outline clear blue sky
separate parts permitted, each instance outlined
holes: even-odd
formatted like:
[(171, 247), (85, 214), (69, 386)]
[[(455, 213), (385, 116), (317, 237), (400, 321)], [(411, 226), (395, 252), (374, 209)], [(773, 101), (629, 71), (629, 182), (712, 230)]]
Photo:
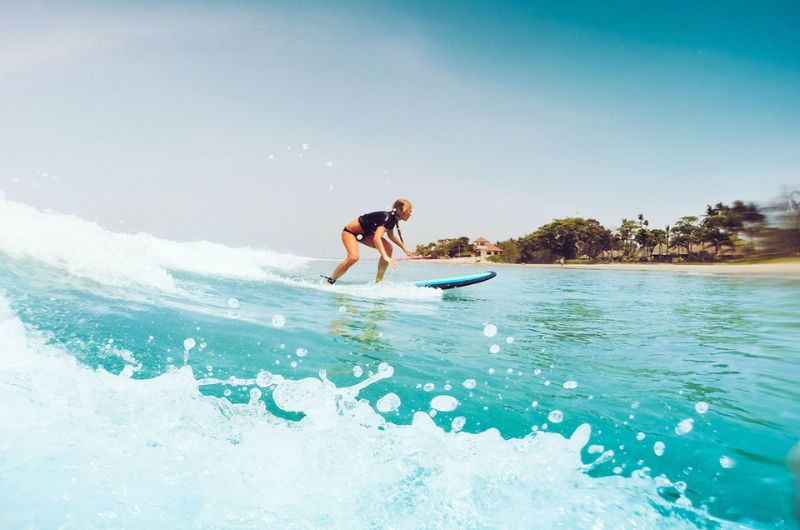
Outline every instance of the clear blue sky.
[(496, 240), (524, 235), (554, 218), (576, 215), (595, 218), (610, 227), (642, 212), (656, 227), (702, 211), (706, 203), (738, 199), (766, 201), (786, 187), (800, 187), (800, 5), (796, 2), (293, 2), (26, 2), (0, 3), (0, 187), (10, 199), (79, 215), (116, 231), (145, 231), (178, 241), (199, 239), (284, 249), (311, 256), (338, 256), (340, 226), (361, 213), (386, 207), (398, 196), (413, 200), (416, 213), (403, 232), (411, 244), (459, 234)]

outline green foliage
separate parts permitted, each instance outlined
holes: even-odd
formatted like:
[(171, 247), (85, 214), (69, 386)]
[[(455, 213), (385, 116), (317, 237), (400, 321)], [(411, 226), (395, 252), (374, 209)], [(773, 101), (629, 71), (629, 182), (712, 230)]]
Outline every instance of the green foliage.
[[(733, 256), (754, 255), (758, 252), (768, 256), (800, 255), (800, 189), (780, 196), (775, 203), (763, 209), (752, 202), (735, 201), (729, 205), (718, 203), (708, 206), (702, 216), (687, 215), (661, 229), (651, 229), (643, 214), (638, 214), (635, 220), (623, 218), (618, 228), (612, 232), (595, 220), (576, 217), (557, 219), (522, 237), (495, 243), (504, 251), (501, 255), (488, 257), (489, 261), (501, 263), (554, 263), (562, 257), (567, 260), (582, 260), (614, 259), (650, 261), (654, 259), (655, 249), (659, 249), (657, 259), (668, 261), (677, 257), (691, 261), (712, 261), (722, 259), (724, 248), (733, 249)], [(466, 235), (417, 246), (416, 253), (433, 257), (452, 257), (472, 254), (474, 250)]]

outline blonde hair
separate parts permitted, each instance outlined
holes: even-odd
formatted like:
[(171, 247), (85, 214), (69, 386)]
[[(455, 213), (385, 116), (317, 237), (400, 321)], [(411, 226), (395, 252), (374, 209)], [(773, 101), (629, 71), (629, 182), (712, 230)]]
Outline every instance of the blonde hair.
[(395, 212), (399, 210), (405, 211), (412, 207), (411, 202), (405, 199), (398, 199), (394, 201), (392, 207), (392, 211)]
[[(411, 202), (405, 199), (398, 199), (393, 202), (392, 208), (392, 213), (396, 214), (397, 211), (401, 211), (405, 212), (412, 207)], [(404, 243), (403, 237), (399, 227), (399, 219), (396, 219), (396, 226), (400, 241)]]

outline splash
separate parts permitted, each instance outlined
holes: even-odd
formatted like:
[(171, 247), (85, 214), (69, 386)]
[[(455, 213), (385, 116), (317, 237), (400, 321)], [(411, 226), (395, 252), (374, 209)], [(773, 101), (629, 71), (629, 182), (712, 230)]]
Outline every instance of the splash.
[(0, 251), (14, 258), (30, 258), (65, 271), (74, 276), (91, 280), (107, 286), (120, 287), (150, 287), (169, 292), (179, 292), (179, 284), (169, 272), (180, 271), (200, 275), (259, 281), (274, 281), (278, 276), (275, 271), (293, 270), (305, 266), (309, 260), (296, 256), (249, 248), (233, 248), (210, 242), (176, 242), (157, 238), (146, 233), (124, 234), (107, 231), (97, 224), (75, 216), (49, 212), (41, 212), (29, 206), (0, 197), (0, 223), (4, 228), (0, 233)]
[[(506, 440), (494, 428), (476, 434), (460, 432), (466, 419), (455, 418), (450, 433), (435, 425), (427, 413), (417, 412), (409, 426), (390, 423), (359, 395), (362, 390), (394, 375), (392, 367), (383, 362), (375, 373), (350, 387), (337, 387), (324, 373), (296, 381), (262, 370), (254, 379), (197, 379), (188, 365), (147, 380), (131, 379), (81, 365), (63, 348), (46, 344), (34, 330), (26, 329), (0, 296), (0, 401), (0, 491), (0, 527), (118, 526), (145, 527), (242, 527), (413, 528), (422, 526), (456, 528), (517, 527), (542, 526), (684, 528), (709, 521), (689, 506), (666, 503), (657, 492), (667, 479), (651, 479), (644, 472), (625, 477), (593, 478), (586, 474), (580, 453), (591, 437), (591, 427), (581, 424), (570, 438), (544, 432)], [(201, 394), (202, 384), (226, 384), (250, 387), (250, 402), (239, 404)], [(270, 414), (263, 401), (267, 395), (284, 411), (302, 413), (302, 420), (289, 420)]]

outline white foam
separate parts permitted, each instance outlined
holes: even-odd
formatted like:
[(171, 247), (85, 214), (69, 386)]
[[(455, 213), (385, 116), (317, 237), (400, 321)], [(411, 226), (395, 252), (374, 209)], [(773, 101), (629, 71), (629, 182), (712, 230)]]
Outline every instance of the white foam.
[[(250, 402), (239, 405), (201, 394), (191, 368), (185, 367), (148, 380), (130, 379), (80, 365), (69, 355), (25, 329), (0, 296), (0, 487), (0, 527), (137, 527), (414, 528), (424, 526), (457, 528), (528, 527), (533, 520), (540, 527), (694, 527), (685, 517), (698, 512), (666, 503), (657, 493), (657, 483), (642, 472), (629, 477), (595, 478), (587, 475), (579, 453), (590, 437), (589, 425), (582, 425), (568, 440), (558, 434), (542, 433), (504, 440), (494, 428), (478, 434), (445, 432), (426, 414), (417, 412), (410, 426), (389, 424), (357, 395), (365, 387), (393, 375), (391, 366), (382, 364), (375, 375), (351, 387), (338, 388), (324, 376), (293, 381), (263, 371), (253, 379), (225, 380), (231, 384), (250, 387)], [(284, 420), (267, 412), (260, 393), (272, 391), (272, 400), (285, 410), (304, 413), (301, 421)]]
[(75, 216), (51, 212), (42, 212), (24, 204), (0, 198), (0, 251), (17, 258), (31, 258), (63, 270), (75, 276), (92, 280), (105, 285), (120, 287), (145, 286), (173, 292), (178, 291), (178, 286), (170, 271), (182, 271), (196, 274), (262, 281), (270, 281), (276, 278), (275, 272), (296, 269), (307, 264), (306, 258), (264, 250), (245, 248), (233, 248), (209, 242), (176, 242), (157, 238), (146, 233), (124, 234), (111, 232), (94, 223)]

